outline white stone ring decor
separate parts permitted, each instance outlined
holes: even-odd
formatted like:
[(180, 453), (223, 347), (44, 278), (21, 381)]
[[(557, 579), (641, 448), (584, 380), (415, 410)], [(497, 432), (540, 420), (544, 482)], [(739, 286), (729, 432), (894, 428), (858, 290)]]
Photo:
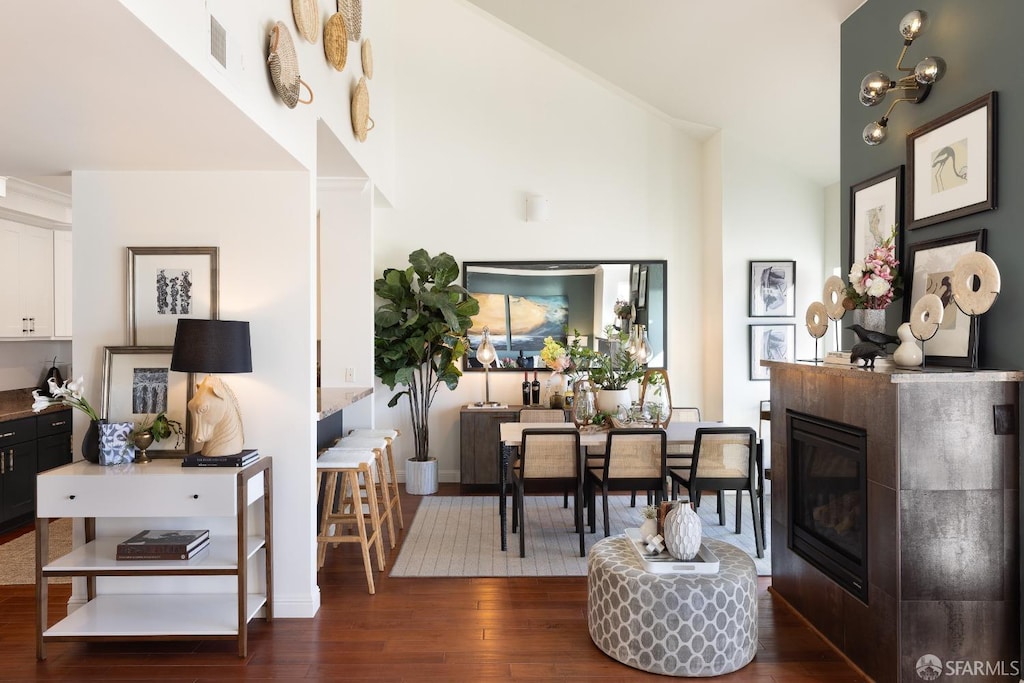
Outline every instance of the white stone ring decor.
[(829, 319), (834, 320), (840, 320), (845, 314), (846, 310), (843, 304), (846, 298), (846, 286), (842, 279), (835, 274), (826, 279), (824, 286), (822, 299)]
[[(953, 298), (960, 310), (971, 316), (981, 315), (990, 309), (1001, 290), (1001, 278), (997, 264), (984, 252), (970, 252), (959, 258), (954, 267), (952, 286)], [(973, 288), (976, 278), (979, 285), (977, 289)]]
[(922, 296), (915, 304), (911, 312), (909, 323), (913, 336), (920, 341), (927, 341), (934, 336), (943, 320), (944, 311), (941, 300), (937, 295), (929, 293)]
[(816, 339), (822, 338), (827, 330), (827, 325), (829, 318), (825, 304), (820, 301), (814, 301), (808, 306), (805, 317), (806, 326), (810, 335)]

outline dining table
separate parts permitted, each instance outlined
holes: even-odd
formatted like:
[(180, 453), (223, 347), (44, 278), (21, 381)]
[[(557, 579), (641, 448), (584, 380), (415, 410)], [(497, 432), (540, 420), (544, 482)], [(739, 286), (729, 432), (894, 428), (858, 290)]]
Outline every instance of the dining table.
[[(536, 423), (515, 421), (499, 423), (500, 446), (499, 451), (499, 506), (501, 551), (507, 551), (507, 504), (506, 499), (507, 471), (513, 449), (518, 449), (522, 442), (522, 434), (525, 429), (535, 430), (577, 428), (580, 435), (581, 459), (588, 448), (594, 446), (600, 447), (606, 444), (609, 430), (595, 425), (576, 427), (574, 423)], [(727, 426), (720, 422), (703, 421), (697, 422), (679, 422), (670, 422), (663, 429), (666, 434), (666, 445), (694, 445), (697, 429)]]

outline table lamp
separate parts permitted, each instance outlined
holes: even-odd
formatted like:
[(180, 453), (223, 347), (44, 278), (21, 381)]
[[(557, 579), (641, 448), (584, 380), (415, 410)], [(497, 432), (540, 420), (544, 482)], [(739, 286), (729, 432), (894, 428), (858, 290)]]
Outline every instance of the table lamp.
[(230, 455), (241, 452), (244, 441), (241, 413), (237, 399), (227, 384), (212, 373), (236, 373), (252, 371), (249, 323), (241, 321), (178, 319), (170, 367), (172, 371), (195, 373), (200, 372), (210, 373), (197, 387), (195, 394), (187, 405), (192, 421), (196, 444), (202, 444), (201, 455), (212, 457)]
[(483, 406), (496, 405), (490, 401), (489, 394), (489, 367), (497, 358), (497, 353), (493, 344), (490, 340), (489, 331), (489, 327), (484, 326), (482, 340), (476, 351), (476, 359), (483, 365), (485, 372), (485, 402), (477, 404)]

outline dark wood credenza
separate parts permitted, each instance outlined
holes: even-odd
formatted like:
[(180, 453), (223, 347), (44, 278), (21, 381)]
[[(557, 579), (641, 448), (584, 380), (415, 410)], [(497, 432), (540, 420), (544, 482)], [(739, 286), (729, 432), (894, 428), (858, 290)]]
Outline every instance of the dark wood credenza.
[[(936, 655), (943, 663), (979, 660), (1008, 668), (1019, 659), (1018, 628), (1020, 611), (1018, 415), (1021, 372), (944, 370), (914, 371), (866, 370), (829, 365), (765, 362), (771, 369), (772, 506), (771, 510), (772, 588), (874, 681), (919, 681), (916, 662), (926, 654)], [(793, 411), (866, 430), (867, 602), (856, 598), (791, 549), (789, 524), (792, 464), (787, 427)]]
[[(461, 457), (460, 480), (462, 487), (468, 490), (482, 490), (496, 491), (499, 482), (500, 439), (499, 434), (499, 425), (504, 422), (519, 422), (520, 411), (531, 408), (520, 405), (509, 405), (503, 408), (475, 408), (463, 407), (460, 412), (460, 449)], [(571, 413), (566, 409), (566, 420), (571, 422)], [(534, 406), (541, 409), (547, 406)]]

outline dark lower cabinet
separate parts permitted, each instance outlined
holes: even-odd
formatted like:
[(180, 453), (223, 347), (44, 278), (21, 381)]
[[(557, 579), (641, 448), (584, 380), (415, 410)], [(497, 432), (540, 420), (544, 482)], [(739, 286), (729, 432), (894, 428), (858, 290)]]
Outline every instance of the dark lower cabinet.
[(72, 459), (71, 436), (71, 410), (62, 410), (0, 423), (0, 530), (14, 527), (34, 517), (35, 509), (36, 473), (69, 463)]

